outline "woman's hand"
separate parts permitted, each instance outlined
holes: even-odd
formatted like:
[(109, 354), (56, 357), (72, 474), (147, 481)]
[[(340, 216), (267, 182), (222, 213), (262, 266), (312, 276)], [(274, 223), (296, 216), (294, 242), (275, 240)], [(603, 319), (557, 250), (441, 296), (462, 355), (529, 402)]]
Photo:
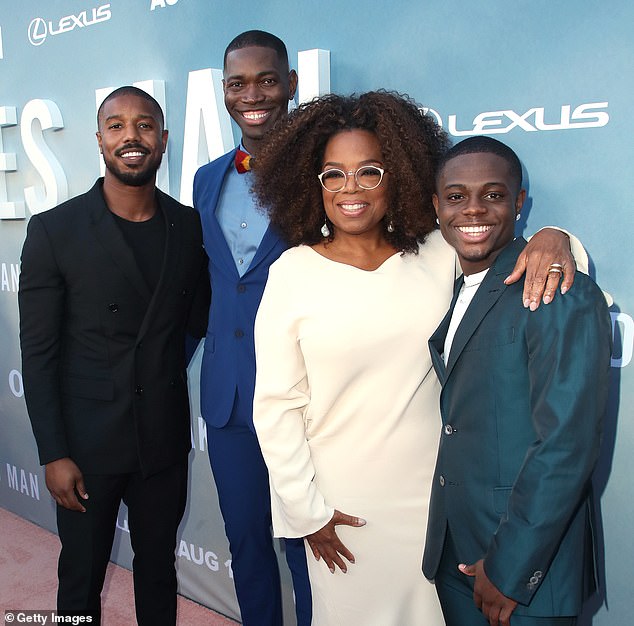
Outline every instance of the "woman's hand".
[(505, 284), (515, 283), (525, 273), (525, 278), (523, 296), (524, 307), (534, 311), (538, 308), (541, 301), (547, 304), (553, 300), (557, 287), (562, 276), (561, 289), (562, 295), (573, 285), (576, 266), (575, 261), (570, 249), (569, 238), (564, 232), (550, 228), (544, 228), (534, 235), (519, 256), (513, 271), (505, 280)]
[(359, 527), (365, 525), (366, 521), (360, 518), (348, 515), (335, 509), (333, 516), (329, 522), (319, 530), (305, 537), (316, 559), (323, 558), (331, 573), (335, 573), (335, 565), (337, 565), (342, 572), (346, 573), (347, 567), (342, 557), (343, 555), (351, 564), (355, 562), (354, 556), (345, 546), (338, 537), (335, 530), (335, 525), (346, 525), (355, 527)]

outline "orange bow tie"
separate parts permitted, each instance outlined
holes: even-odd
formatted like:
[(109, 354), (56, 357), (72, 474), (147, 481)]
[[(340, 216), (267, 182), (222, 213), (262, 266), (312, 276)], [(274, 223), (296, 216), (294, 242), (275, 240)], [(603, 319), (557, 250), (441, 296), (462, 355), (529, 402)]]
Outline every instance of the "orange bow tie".
[(235, 156), (235, 164), (237, 171), (241, 174), (251, 170), (251, 155), (240, 149), (237, 149)]

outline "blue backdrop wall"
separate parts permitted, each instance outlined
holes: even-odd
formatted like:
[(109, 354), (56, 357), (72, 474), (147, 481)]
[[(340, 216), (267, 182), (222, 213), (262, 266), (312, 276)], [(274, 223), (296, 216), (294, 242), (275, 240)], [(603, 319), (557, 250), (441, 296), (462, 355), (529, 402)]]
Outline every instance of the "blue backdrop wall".
[[(603, 596), (590, 604), (584, 623), (612, 626), (629, 625), (634, 554), (625, 533), (634, 514), (634, 490), (631, 479), (634, 444), (632, 351), (634, 346), (633, 281), (627, 250), (634, 226), (629, 190), (634, 160), (632, 134), (634, 40), (631, 35), (634, 6), (628, 1), (556, 3), (547, 0), (411, 1), (368, 0), (364, 2), (265, 0), (255, 3), (238, 0), (59, 0), (48, 2), (5, 0), (0, 6), (0, 505), (54, 530), (54, 507), (45, 487), (24, 404), (20, 368), (17, 310), (20, 251), (29, 217), (89, 188), (102, 168), (94, 136), (96, 104), (106, 91), (123, 84), (138, 83), (164, 103), (170, 136), (168, 154), (160, 179), (161, 187), (184, 202), (191, 200), (191, 182), (195, 168), (232, 147), (239, 137), (223, 110), (220, 86), (223, 48), (241, 31), (256, 28), (272, 31), (286, 41), (292, 64), (300, 73), (300, 101), (328, 91), (360, 92), (381, 87), (406, 92), (429, 109), (456, 139), (472, 134), (494, 134), (517, 150), (526, 169), (530, 207), (519, 227), (529, 233), (552, 222), (579, 235), (588, 250), (595, 279), (613, 295), (614, 346), (612, 391), (597, 482), (603, 519), (600, 530), (604, 540), (602, 567)], [(230, 616), (239, 618), (231, 580), (231, 563), (206, 454), (206, 432), (198, 408), (198, 356), (190, 372), (193, 411), (192, 438), (194, 448), (189, 503), (177, 550), (181, 592)], [(113, 559), (129, 567), (131, 560), (125, 508), (121, 510)], [(292, 624), (289, 578), (284, 574), (287, 621)]]

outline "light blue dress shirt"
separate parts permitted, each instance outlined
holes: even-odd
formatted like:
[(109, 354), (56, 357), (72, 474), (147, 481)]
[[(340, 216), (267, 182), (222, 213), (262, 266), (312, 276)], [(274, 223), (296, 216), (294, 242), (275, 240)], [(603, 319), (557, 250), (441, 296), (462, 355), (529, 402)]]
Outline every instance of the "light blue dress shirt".
[(237, 268), (239, 275), (243, 276), (249, 267), (255, 255), (269, 223), (266, 213), (257, 207), (255, 198), (249, 191), (252, 180), (252, 173), (248, 172), (241, 174), (233, 167), (228, 170), (225, 177), (216, 209), (216, 216)]

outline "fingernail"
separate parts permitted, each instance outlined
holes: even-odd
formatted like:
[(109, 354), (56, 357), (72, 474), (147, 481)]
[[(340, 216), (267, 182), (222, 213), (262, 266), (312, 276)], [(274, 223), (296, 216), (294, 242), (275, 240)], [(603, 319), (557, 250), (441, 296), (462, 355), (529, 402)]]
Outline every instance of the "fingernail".
[(329, 569), (332, 574), (336, 573), (335, 572), (335, 571), (334, 567), (330, 567)]
[(547, 296), (549, 295), (545, 296), (544, 296), (543, 300), (544, 304), (549, 304), (552, 300), (551, 296)]
[(566, 293), (568, 289), (568, 287), (566, 286), (562, 286), (560, 291), (562, 295)]
[(531, 311), (535, 311), (538, 307), (538, 303), (536, 302), (531, 302), (529, 307)]
[(530, 304), (530, 300), (529, 299), (525, 299), (523, 302), (524, 308), (528, 308)]

